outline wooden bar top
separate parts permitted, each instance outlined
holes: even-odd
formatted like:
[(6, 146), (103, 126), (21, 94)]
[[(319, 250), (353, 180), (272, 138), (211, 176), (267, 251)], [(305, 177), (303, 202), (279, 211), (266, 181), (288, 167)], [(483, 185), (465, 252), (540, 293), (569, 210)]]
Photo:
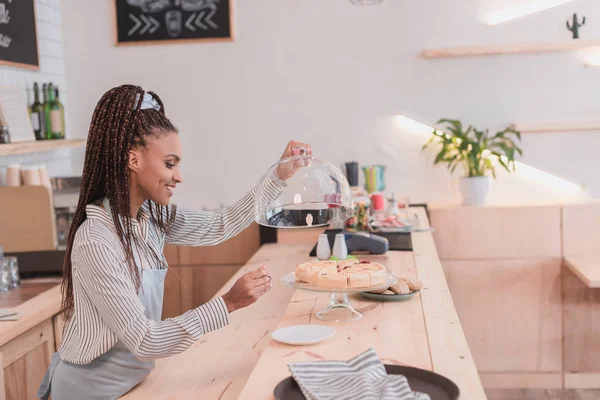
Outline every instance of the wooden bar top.
[[(372, 347), (385, 363), (410, 365), (435, 371), (453, 380), (461, 389), (461, 399), (477, 400), (486, 398), (450, 295), (441, 264), (430, 232), (413, 233), (413, 252), (390, 252), (377, 258), (396, 274), (418, 276), (426, 287), (408, 301), (395, 303), (368, 300), (356, 295), (351, 296), (351, 303), (364, 314), (364, 318), (355, 322), (331, 323), (319, 320), (313, 315), (328, 304), (330, 295), (291, 289), (278, 280), (308, 258), (312, 245), (272, 244), (262, 246), (245, 267), (252, 270), (266, 263), (273, 277), (274, 287), (254, 305), (234, 312), (229, 327), (208, 334), (182, 354), (157, 361), (155, 370), (138, 386), (123, 399), (239, 399), (273, 399), (273, 390), (277, 383), (290, 375), (286, 364), (296, 361), (322, 359), (346, 360)], [(276, 328), (305, 323), (315, 323), (334, 326), (337, 331), (334, 337), (317, 345), (307, 346), (287, 346), (274, 341), (270, 335)], [(216, 295), (224, 294), (245, 271), (243, 267)], [(423, 225), (428, 225), (424, 209), (415, 209)]]
[(0, 347), (4, 344), (37, 325), (59, 313), (61, 304), (61, 298), (60, 284), (56, 280), (40, 281), (31, 281), (23, 280), (22, 287), (8, 292), (0, 293), (0, 308), (9, 308), (16, 312), (21, 313), (21, 318), (15, 321), (4, 321), (0, 320)]

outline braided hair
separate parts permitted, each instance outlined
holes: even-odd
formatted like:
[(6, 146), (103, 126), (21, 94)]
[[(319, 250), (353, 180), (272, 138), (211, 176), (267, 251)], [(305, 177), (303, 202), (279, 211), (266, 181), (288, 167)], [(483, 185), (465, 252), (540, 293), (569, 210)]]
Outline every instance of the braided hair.
[[(142, 88), (132, 85), (123, 85), (111, 89), (103, 95), (94, 110), (87, 139), (84, 164), (78, 204), (70, 227), (63, 270), (62, 293), (62, 305), (63, 317), (65, 321), (72, 317), (74, 309), (74, 301), (71, 254), (77, 230), (87, 218), (86, 205), (97, 203), (106, 197), (109, 201), (115, 229), (123, 247), (130, 274), (137, 288), (140, 286), (140, 276), (133, 257), (132, 242), (138, 241), (132, 233), (132, 227), (130, 215), (129, 170), (128, 164), (130, 148), (145, 147), (147, 138), (177, 131), (165, 114), (163, 103), (155, 93), (149, 92), (159, 105), (160, 109), (140, 109), (145, 92)], [(159, 229), (166, 233), (174, 220), (176, 209), (158, 205), (147, 199), (151, 219)]]

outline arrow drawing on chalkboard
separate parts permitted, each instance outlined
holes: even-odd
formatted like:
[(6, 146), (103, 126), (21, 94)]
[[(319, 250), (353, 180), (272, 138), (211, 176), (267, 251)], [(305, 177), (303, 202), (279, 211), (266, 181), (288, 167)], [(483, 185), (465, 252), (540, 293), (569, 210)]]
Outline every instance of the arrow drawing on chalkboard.
[(187, 20), (185, 24), (186, 27), (192, 31), (196, 31), (195, 27), (191, 24), (193, 21), (196, 15), (194, 12)]
[(134, 27), (128, 31), (128, 36), (131, 36), (142, 24), (143, 23), (132, 14), (129, 14), (130, 19), (132, 19), (135, 23)]
[(151, 34), (155, 32), (160, 26), (160, 24), (157, 20), (150, 16), (146, 16), (142, 14), (139, 18), (141, 18), (141, 20), (137, 18), (133, 14), (129, 14), (130, 19), (136, 24), (129, 30), (127, 35), (131, 36), (143, 25), (144, 25), (140, 31), (139, 29), (139, 34), (142, 35), (146, 33)]
[(204, 30), (207, 30), (208, 28), (205, 24), (201, 22), (201, 19), (204, 17), (205, 13), (204, 11), (201, 11), (195, 21), (195, 23), (196, 25)]
[[(145, 23), (146, 25), (139, 31), (140, 35), (146, 34), (147, 30), (149, 34), (153, 33), (160, 26), (159, 22), (154, 19), (153, 17), (149, 16), (148, 17), (142, 14), (141, 18)], [(149, 28), (153, 28), (151, 29), (148, 31)]]
[(210, 14), (209, 14), (205, 20), (205, 22), (215, 29), (219, 28), (218, 27), (211, 19), (214, 14), (215, 14), (217, 10), (215, 9), (213, 9)]

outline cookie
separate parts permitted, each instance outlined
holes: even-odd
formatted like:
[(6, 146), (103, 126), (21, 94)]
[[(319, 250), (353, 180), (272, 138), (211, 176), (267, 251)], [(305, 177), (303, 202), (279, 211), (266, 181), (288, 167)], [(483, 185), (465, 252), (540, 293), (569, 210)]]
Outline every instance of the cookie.
[(400, 280), (399, 281), (405, 282), (408, 286), (410, 290), (410, 291), (414, 291), (419, 290), (423, 288), (423, 283), (419, 279), (412, 277), (402, 277), (398, 279)]
[(396, 294), (407, 294), (411, 292), (407, 283), (401, 280), (399, 280), (396, 284), (390, 287), (389, 289)]

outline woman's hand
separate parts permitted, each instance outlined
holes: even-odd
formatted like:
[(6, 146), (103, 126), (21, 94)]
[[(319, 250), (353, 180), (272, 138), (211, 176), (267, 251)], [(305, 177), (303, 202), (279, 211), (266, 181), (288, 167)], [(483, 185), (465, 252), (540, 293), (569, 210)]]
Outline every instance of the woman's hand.
[[(282, 180), (286, 180), (292, 177), (296, 171), (307, 164), (305, 160), (294, 160), (296, 161), (281, 164), (277, 167), (276, 174), (278, 178)], [(295, 156), (302, 154), (302, 150), (304, 150), (306, 155), (312, 155), (312, 149), (310, 145), (303, 143), (297, 142), (292, 140), (288, 144), (281, 158), (282, 159)]]
[(255, 270), (244, 275), (237, 280), (229, 292), (222, 296), (223, 299), (226, 304), (229, 313), (241, 308), (247, 307), (255, 302), (272, 287), (270, 274), (266, 266), (264, 264), (263, 266)]

